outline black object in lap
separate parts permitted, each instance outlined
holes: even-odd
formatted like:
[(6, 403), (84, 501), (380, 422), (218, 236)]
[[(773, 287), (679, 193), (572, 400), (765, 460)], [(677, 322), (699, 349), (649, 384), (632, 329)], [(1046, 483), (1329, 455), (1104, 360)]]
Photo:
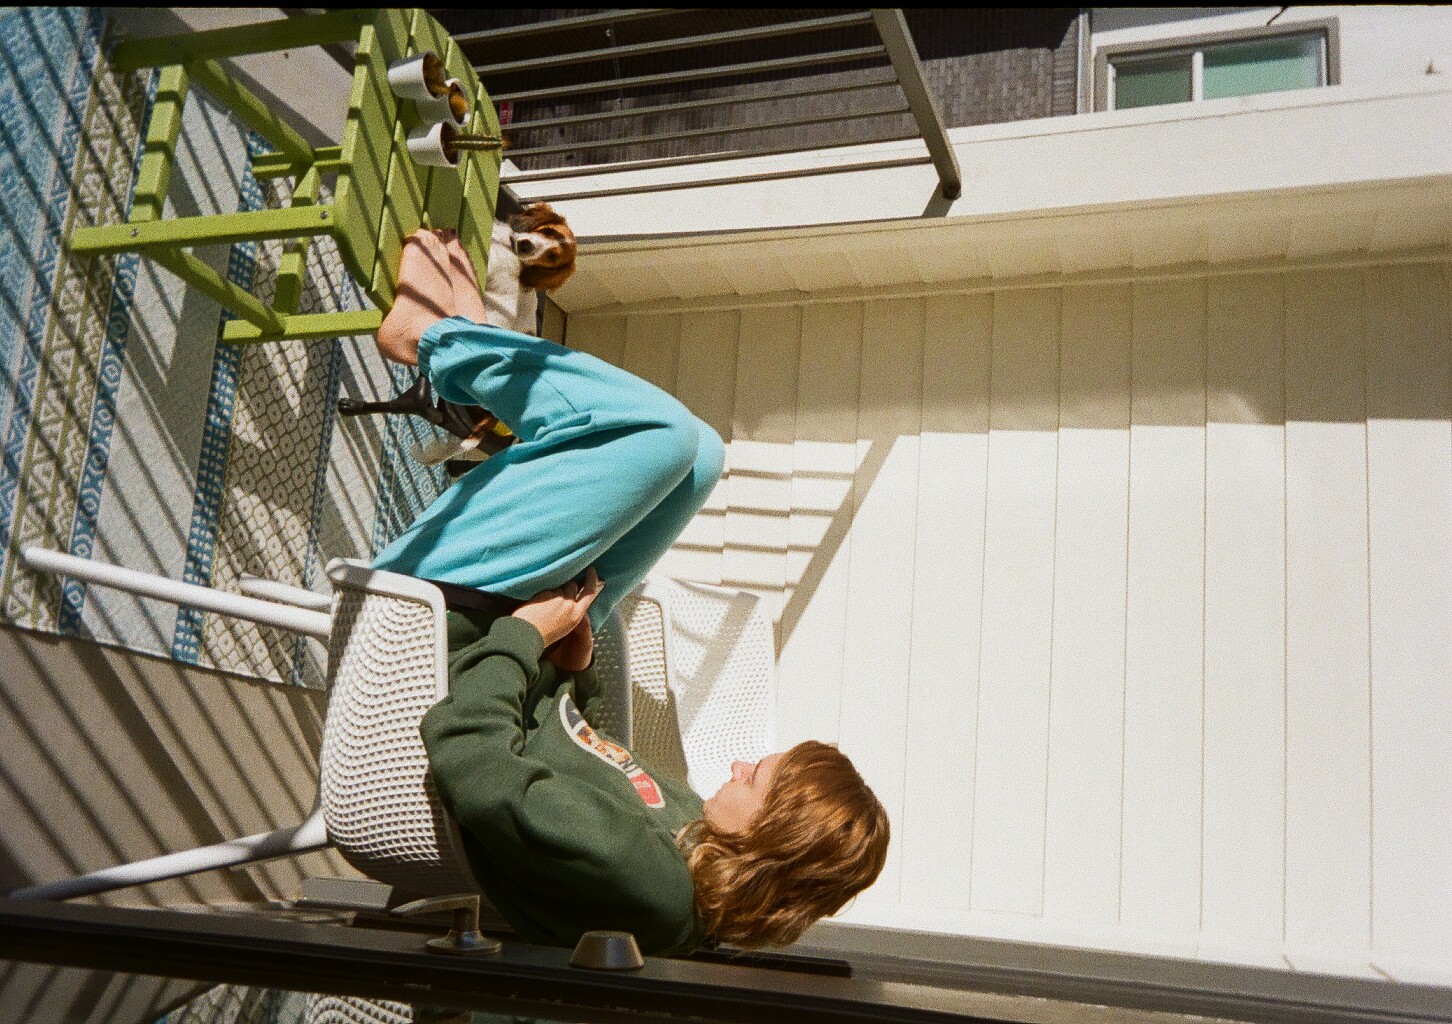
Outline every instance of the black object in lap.
[(391, 400), (376, 402), (364, 402), (346, 398), (338, 400), (337, 408), (340, 415), (353, 416), (383, 413), (395, 413), (416, 415), (460, 438), (467, 438), (475, 427), (488, 413), (482, 407), (462, 405), (434, 398), (427, 376), (420, 375), (412, 386)]
[(446, 608), (450, 610), (473, 611), (499, 616), (509, 615), (523, 604), (522, 600), (467, 587), (460, 586), (436, 580), (429, 579), (424, 581), (436, 586), (443, 594)]

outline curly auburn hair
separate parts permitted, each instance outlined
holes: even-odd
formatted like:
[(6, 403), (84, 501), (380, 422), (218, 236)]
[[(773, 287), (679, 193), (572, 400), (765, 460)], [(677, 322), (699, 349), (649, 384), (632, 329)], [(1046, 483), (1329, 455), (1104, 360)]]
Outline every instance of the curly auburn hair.
[(706, 933), (718, 940), (745, 947), (790, 944), (814, 921), (835, 913), (876, 879), (885, 861), (891, 831), (886, 811), (847, 757), (829, 745), (809, 740), (788, 750), (779, 762), (761, 810), (749, 829), (736, 833), (717, 831), (704, 818), (690, 825), (681, 838), (695, 886), (696, 909)]

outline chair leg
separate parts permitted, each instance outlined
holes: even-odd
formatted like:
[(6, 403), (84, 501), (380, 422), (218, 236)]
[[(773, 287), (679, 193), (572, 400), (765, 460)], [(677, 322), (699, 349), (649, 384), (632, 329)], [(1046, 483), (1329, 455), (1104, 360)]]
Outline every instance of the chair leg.
[(255, 863), (274, 858), (319, 850), (330, 846), (321, 808), (314, 810), (306, 820), (297, 826), (104, 869), (75, 878), (30, 887), (9, 893), (7, 898), (60, 900), (106, 892), (134, 885), (160, 881), (213, 869)]

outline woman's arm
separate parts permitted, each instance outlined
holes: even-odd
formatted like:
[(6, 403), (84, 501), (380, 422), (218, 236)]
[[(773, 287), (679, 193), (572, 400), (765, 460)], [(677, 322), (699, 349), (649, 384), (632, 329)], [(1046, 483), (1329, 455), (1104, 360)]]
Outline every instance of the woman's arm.
[(495, 621), (488, 634), (451, 658), (451, 693), (425, 715), (421, 730), (440, 797), (463, 829), (476, 841), (477, 864), (493, 900), (514, 926), (532, 940), (569, 945), (590, 927), (632, 930), (645, 948), (658, 952), (679, 947), (691, 929), (683, 923), (676, 904), (690, 905), (690, 877), (669, 843), (649, 830), (624, 824), (618, 804), (595, 786), (565, 774), (525, 751), (524, 695), (537, 675), (545, 638), (523, 618), (505, 617)]
[[(591, 568), (582, 587), (570, 582), (563, 587), (542, 592), (520, 606), (511, 616), (495, 620), (486, 636), (456, 653), (450, 660), (450, 694), (427, 712), (420, 727), (435, 780), (447, 804), (463, 824), (483, 821), (506, 805), (522, 798), (530, 785), (550, 776), (549, 767), (522, 757), (525, 735), (524, 696), (538, 675), (539, 662), (546, 648), (574, 633), (603, 585)], [(478, 786), (481, 778), (489, 779), (489, 786)]]

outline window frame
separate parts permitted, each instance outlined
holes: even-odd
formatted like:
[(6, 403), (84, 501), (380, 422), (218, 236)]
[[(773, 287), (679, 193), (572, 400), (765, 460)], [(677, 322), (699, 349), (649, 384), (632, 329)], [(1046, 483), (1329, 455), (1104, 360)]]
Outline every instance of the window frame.
[[(1198, 77), (1203, 56), (1198, 56), (1206, 47), (1229, 43), (1249, 42), (1320, 33), (1324, 37), (1326, 86), (1340, 85), (1339, 36), (1339, 21), (1335, 18), (1324, 18), (1235, 30), (1230, 30), (1142, 42), (1127, 43), (1097, 48), (1094, 57), (1094, 112), (1109, 111), (1110, 63), (1118, 59), (1173, 55), (1179, 53), (1192, 53), (1192, 77)], [(1170, 104), (1130, 108), (1138, 110), (1187, 106), (1206, 101), (1193, 99), (1185, 104)]]

